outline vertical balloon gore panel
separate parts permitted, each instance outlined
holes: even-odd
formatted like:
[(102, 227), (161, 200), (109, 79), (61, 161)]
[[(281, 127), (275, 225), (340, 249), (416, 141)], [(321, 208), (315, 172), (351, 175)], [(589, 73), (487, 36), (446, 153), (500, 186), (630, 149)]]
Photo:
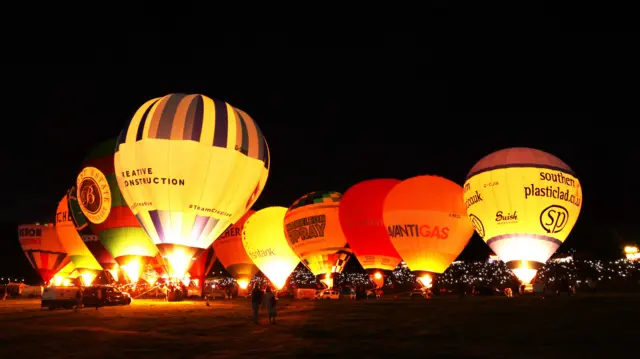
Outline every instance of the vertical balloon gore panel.
[(281, 207), (269, 207), (258, 211), (249, 217), (243, 227), (242, 242), (246, 252), (255, 264), (277, 289), (281, 289), (284, 285), (292, 272), (300, 262), (298, 255), (292, 250), (284, 234), (284, 218), (288, 208)]
[(339, 209), (341, 194), (337, 192), (312, 192), (298, 199), (288, 210), (284, 219), (285, 233), (291, 247), (313, 274), (317, 276), (326, 273), (339, 273), (344, 267), (352, 252), (348, 245), (340, 224), (339, 215)]
[(87, 272), (92, 272), (96, 273), (102, 270), (102, 268), (86, 246), (77, 231), (70, 212), (68, 204), (68, 197), (66, 194), (59, 203), (56, 214), (56, 229), (60, 242), (69, 256), (75, 267), (80, 273)]
[(383, 219), (384, 203), (387, 194), (401, 181), (396, 179), (374, 179), (360, 182), (349, 188), (342, 197), (340, 201), (339, 212), (340, 224), (348, 242), (356, 257), (364, 269), (394, 270), (401, 261), (400, 256), (391, 241)]
[(96, 235), (82, 235), (81, 237), (87, 247), (94, 257), (96, 259), (103, 269), (109, 270), (113, 270), (117, 267), (117, 263), (111, 255), (101, 243)]
[(197, 287), (201, 290), (203, 289), (204, 283), (207, 277), (210, 273), (213, 266), (216, 260), (216, 256), (213, 247), (209, 247), (200, 254), (194, 262), (191, 267), (189, 273), (191, 280), (195, 283)]
[(117, 227), (106, 229), (100, 231), (100, 239), (107, 249), (114, 257), (115, 261), (121, 266), (126, 265), (129, 261), (135, 257), (139, 257), (147, 263), (158, 254), (158, 250), (141, 227), (126, 227)]
[(545, 263), (564, 241), (576, 223), (582, 204), (582, 190), (578, 179), (566, 170), (518, 166), (507, 168), (496, 168), (472, 175), (465, 183), (464, 202), (473, 225), (480, 236), (503, 261), (524, 260)]

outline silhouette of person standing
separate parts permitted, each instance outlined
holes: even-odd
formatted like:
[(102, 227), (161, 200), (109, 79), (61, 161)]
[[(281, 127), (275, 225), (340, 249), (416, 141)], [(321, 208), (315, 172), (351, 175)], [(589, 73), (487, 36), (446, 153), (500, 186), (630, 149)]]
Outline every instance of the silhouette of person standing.
[(266, 287), (266, 292), (264, 296), (264, 301), (266, 309), (267, 309), (269, 322), (272, 324), (275, 324), (276, 312), (276, 302), (277, 300), (275, 294), (271, 289), (270, 287)]
[(258, 286), (257, 284), (253, 289), (251, 296), (252, 300), (252, 306), (254, 322), (258, 325), (258, 318), (260, 306), (262, 302), (263, 297), (263, 293)]

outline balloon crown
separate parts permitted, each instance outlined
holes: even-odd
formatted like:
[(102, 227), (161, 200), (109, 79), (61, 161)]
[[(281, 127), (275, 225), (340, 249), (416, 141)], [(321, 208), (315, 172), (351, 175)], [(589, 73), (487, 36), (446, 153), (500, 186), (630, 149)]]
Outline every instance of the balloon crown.
[(289, 208), (290, 211), (304, 206), (322, 203), (339, 203), (341, 199), (342, 195), (340, 192), (330, 191), (315, 191), (307, 194), (296, 200)]

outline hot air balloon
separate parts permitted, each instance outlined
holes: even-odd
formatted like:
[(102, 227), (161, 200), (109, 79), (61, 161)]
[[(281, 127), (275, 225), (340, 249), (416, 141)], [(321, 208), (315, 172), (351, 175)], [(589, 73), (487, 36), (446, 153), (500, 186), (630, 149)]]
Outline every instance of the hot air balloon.
[(99, 242), (90, 242), (108, 252), (114, 259), (132, 283), (136, 283), (147, 265), (151, 265), (158, 254), (157, 249), (132, 212), (119, 189), (114, 168), (114, 154), (117, 140), (115, 138), (101, 143), (91, 150), (82, 165), (82, 170), (77, 177), (77, 194), (80, 208), (88, 220), (89, 228), (99, 237)]
[(430, 287), (432, 278), (431, 274), (442, 274), (460, 254), (469, 241), (474, 232), (473, 227), (467, 217), (462, 200), (463, 190), (461, 186), (443, 177), (426, 175), (410, 178), (396, 185), (388, 194), (384, 203), (384, 220), (392, 243), (409, 268), (414, 272), (424, 286)]
[(65, 266), (70, 263), (70, 259), (58, 239), (57, 233), (53, 224), (34, 224), (32, 225), (22, 225), (18, 227), (18, 233), (20, 245), (33, 268), (37, 270), (42, 279), (46, 284)]
[(75, 271), (77, 274), (75, 267), (70, 260), (66, 265), (55, 274), (50, 283), (50, 285), (57, 286), (70, 286), (72, 279), (78, 276), (78, 274), (74, 275)]
[(203, 292), (204, 284), (208, 274), (210, 273), (213, 266), (216, 260), (216, 254), (213, 247), (211, 246), (203, 252), (200, 255), (195, 261), (191, 267), (189, 272), (190, 278), (196, 285), (202, 294)]
[(56, 215), (56, 229), (60, 242), (73, 263), (78, 273), (81, 277), (84, 285), (90, 285), (98, 274), (103, 269), (91, 253), (83, 241), (76, 229), (69, 206), (69, 197), (70, 189), (58, 204)]
[(289, 208), (284, 221), (286, 235), (293, 250), (297, 253), (301, 260), (317, 278), (329, 287), (333, 287), (333, 278), (335, 274), (342, 272), (352, 253), (341, 227), (338, 213), (342, 194), (338, 192), (311, 192), (295, 201)]
[(342, 197), (340, 201), (339, 214), (340, 223), (350, 247), (362, 266), (366, 270), (377, 287), (382, 287), (384, 283), (384, 277), (392, 272), (401, 261), (400, 256), (391, 242), (388, 231), (384, 224), (383, 216), (384, 200), (393, 187), (402, 181), (394, 179), (375, 179), (361, 182), (349, 188)]
[(300, 262), (299, 258), (289, 245), (284, 233), (284, 227), (283, 225), (287, 208), (283, 207), (268, 207), (256, 212), (247, 219), (243, 227), (242, 234), (242, 241), (244, 249), (254, 263), (271, 282), (277, 289), (281, 289), (285, 284), (287, 279)]
[(89, 221), (82, 211), (80, 203), (78, 201), (76, 186), (73, 186), (69, 192), (68, 200), (68, 204), (73, 222), (76, 227), (76, 230), (91, 253), (104, 270), (108, 270), (115, 279), (117, 279), (117, 273), (116, 269), (117, 265), (113, 257), (104, 247), (100, 242), (97, 235), (92, 230), (89, 226)]
[(464, 186), (464, 204), (477, 233), (524, 284), (530, 283), (539, 269), (553, 254), (564, 241), (576, 223), (582, 204), (582, 191), (580, 183), (571, 168), (560, 159), (548, 153), (536, 149), (526, 148), (510, 148), (495, 152), (481, 159), (470, 171)]
[(230, 227), (214, 241), (213, 246), (219, 261), (237, 282), (239, 287), (243, 290), (247, 288), (251, 280), (259, 270), (246, 253), (242, 241), (242, 230), (245, 223), (248, 218), (256, 212), (250, 209), (243, 217)]
[(189, 268), (192, 259), (206, 248), (231, 224), (236, 222), (253, 204), (261, 193), (269, 174), (269, 151), (266, 140), (253, 120), (244, 112), (224, 102), (201, 95), (170, 94), (147, 102), (137, 111), (127, 127), (122, 132), (118, 141), (114, 162), (118, 184), (127, 203), (157, 247), (168, 264), (171, 277), (180, 279)]

